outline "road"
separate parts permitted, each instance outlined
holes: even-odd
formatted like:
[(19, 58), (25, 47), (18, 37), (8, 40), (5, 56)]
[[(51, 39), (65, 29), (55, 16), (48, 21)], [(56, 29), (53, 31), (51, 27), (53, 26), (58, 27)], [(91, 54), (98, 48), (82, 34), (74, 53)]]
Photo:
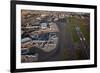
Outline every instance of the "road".
[[(39, 58), (38, 61), (41, 62), (47, 61), (45, 62), (50, 61), (55, 61), (70, 60), (77, 60), (77, 55), (76, 48), (74, 48), (73, 37), (72, 38), (72, 33), (70, 29), (72, 29), (70, 27), (70, 23), (69, 25), (67, 18), (63, 18), (65, 19), (60, 19), (57, 21), (53, 23), (56, 23), (59, 28), (60, 31), (59, 32), (57, 35), (59, 38), (57, 46), (58, 47), (54, 48), (56, 49), (50, 52), (47, 52), (47, 53), (42, 50), (39, 48), (34, 48), (33, 51), (35, 50), (39, 55)], [(80, 30), (77, 31), (75, 27), (75, 31), (76, 31), (79, 38), (81, 38), (80, 41), (80, 45), (79, 43), (80, 47), (82, 56), (82, 59), (88, 59), (90, 55), (89, 56), (89, 51), (90, 51), (87, 43), (85, 39), (84, 41), (84, 36)], [(41, 22), (48, 23), (47, 19), (46, 18)], [(78, 27), (77, 25), (76, 27)]]
[[(77, 60), (77, 56), (80, 55), (81, 55), (81, 59), (89, 59), (90, 55), (90, 50), (89, 45), (86, 40), (82, 32), (81, 31), (81, 30), (78, 31), (74, 30), (76, 31), (78, 36), (80, 39), (79, 47), (80, 49), (80, 53), (82, 54), (77, 54), (77, 50), (78, 46), (77, 48), (74, 46), (73, 39), (70, 28), (70, 24), (69, 24), (67, 19), (63, 19), (65, 20), (59, 20), (56, 22), (54, 22), (58, 25), (60, 32), (60, 36), (58, 37), (62, 38), (58, 41), (60, 41), (59, 44), (60, 45), (58, 49), (57, 47), (57, 52), (53, 54), (49, 57), (47, 59), (48, 61), (51, 60), (49, 61), (54, 60), (56, 61), (57, 60), (61, 61), (59, 60)], [(63, 57), (64, 55), (64, 59)]]
[(63, 58), (61, 59), (68, 60), (75, 60), (76, 58), (76, 54), (75, 49), (73, 43), (73, 39), (70, 28), (70, 24), (68, 22), (67, 18), (64, 19), (62, 21), (62, 19), (59, 21), (57, 23), (60, 28), (60, 31), (62, 35), (61, 39), (62, 37), (62, 39), (60, 43), (61, 47), (61, 56), (65, 58)]
[[(59, 39), (59, 44), (56, 49), (56, 52), (52, 54), (46, 58), (45, 59), (44, 61), (54, 61), (67, 60), (75, 60), (76, 59), (76, 55), (75, 48), (73, 46), (72, 37), (70, 29), (69, 31), (69, 27), (70, 23), (69, 25), (66, 18), (64, 19), (59, 19), (59, 20), (55, 22), (58, 26), (60, 31), (59, 34), (60, 39), (59, 37), (60, 41)], [(65, 56), (65, 58), (62, 57)], [(66, 31), (66, 29), (67, 29), (67, 30)], [(64, 54), (64, 52), (65, 52), (65, 53)]]
[[(42, 62), (47, 61), (56, 61), (60, 60), (60, 54), (61, 50), (60, 52), (61, 47), (60, 49), (60, 43), (58, 43), (56, 48), (52, 51), (50, 52), (45, 52), (42, 50), (38, 48), (37, 47), (36, 52), (38, 52), (39, 56), (39, 62), (41, 62), (44, 61)], [(50, 23), (46, 20), (48, 19), (46, 18), (42, 20), (42, 23)], [(60, 37), (61, 37), (60, 33), (56, 33), (57, 37), (59, 38), (58, 41), (59, 42)], [(53, 21), (52, 20), (52, 22), (53, 22)]]

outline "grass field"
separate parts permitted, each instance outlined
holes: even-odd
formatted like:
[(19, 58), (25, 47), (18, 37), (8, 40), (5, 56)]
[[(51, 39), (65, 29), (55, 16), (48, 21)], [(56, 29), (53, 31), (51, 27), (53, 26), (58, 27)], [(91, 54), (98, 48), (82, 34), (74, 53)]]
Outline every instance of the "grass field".
[(80, 59), (78, 60), (82, 59), (83, 55), (82, 54), (82, 48), (77, 47), (80, 43), (80, 41), (79, 36), (78, 36), (76, 31), (75, 28), (77, 25), (80, 29), (80, 30), (84, 36), (88, 44), (90, 43), (90, 37), (89, 24), (85, 24), (87, 23), (85, 22), (81, 19), (79, 19), (75, 17), (70, 17), (68, 18), (70, 26), (70, 30), (72, 34), (74, 47), (76, 50), (76, 58), (77, 60)]
[(78, 43), (79, 41), (79, 36), (78, 38), (77, 34), (75, 30), (75, 26), (79, 26), (80, 28), (81, 33), (82, 32), (88, 43), (89, 43), (90, 39), (90, 30), (89, 32), (87, 28), (88, 24), (87, 26), (86, 24), (82, 19), (78, 19), (74, 17), (69, 17), (70, 31), (71, 29), (72, 33), (74, 43)]

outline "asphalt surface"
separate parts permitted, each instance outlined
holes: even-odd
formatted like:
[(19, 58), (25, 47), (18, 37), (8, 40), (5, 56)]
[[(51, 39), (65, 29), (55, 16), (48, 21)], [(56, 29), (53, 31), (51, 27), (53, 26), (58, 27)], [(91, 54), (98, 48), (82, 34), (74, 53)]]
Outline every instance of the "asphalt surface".
[[(53, 61), (68, 60), (77, 60), (77, 56), (78, 56), (77, 54), (77, 50), (76, 50), (78, 47), (77, 48), (74, 46), (73, 39), (70, 28), (70, 24), (69, 24), (67, 19), (61, 19), (55, 22), (58, 26), (60, 31), (59, 33), (60, 35), (59, 34), (60, 39), (59, 41), (59, 45), (56, 49), (56, 52), (50, 56), (49, 55), (46, 59), (45, 57), (46, 61)], [(84, 59), (89, 59), (90, 57), (90, 52), (89, 43), (88, 45), (87, 41), (84, 36), (82, 32), (81, 31), (81, 30), (78, 31), (74, 30), (76, 31), (79, 38), (81, 38), (80, 41), (79, 45), (80, 51), (81, 54), (78, 55), (82, 55), (81, 56), (80, 60), (81, 58)], [(65, 56), (64, 58), (62, 57)], [(64, 53), (65, 52), (67, 53)]]
[[(69, 24), (67, 19), (65, 18), (63, 19), (59, 19), (59, 20), (55, 22), (58, 26), (60, 31), (57, 35), (59, 38), (57, 46), (58, 47), (54, 48), (56, 49), (48, 53), (45, 52), (39, 48), (33, 48), (35, 49), (35, 53), (36, 52), (39, 54), (38, 61), (41, 62), (47, 61), (45, 62), (50, 61), (54, 61), (69, 60), (76, 60), (77, 59), (76, 56), (77, 58), (76, 52), (77, 54), (76, 49), (75, 47), (74, 49), (73, 39), (70, 28), (70, 24)], [(82, 50), (81, 54), (82, 52), (82, 58), (84, 59), (88, 59), (90, 55), (89, 51), (90, 53), (89, 47), (86, 41), (87, 40), (80, 40), (80, 49)], [(84, 36), (80, 30), (78, 31), (76, 31), (76, 28), (75, 30), (77, 33), (78, 37), (84, 39)], [(47, 19), (45, 18), (42, 22), (48, 23)], [(65, 56), (65, 58), (63, 58), (61, 57)]]
[[(76, 59), (76, 52), (75, 52), (75, 48), (73, 47), (73, 42), (72, 42), (72, 35), (71, 35), (71, 31), (69, 30), (69, 26), (70, 24), (68, 24), (68, 21), (66, 19), (59, 19), (58, 21), (55, 22), (58, 26), (60, 31), (59, 33), (59, 36), (58, 37), (59, 37), (59, 45), (57, 46), (56, 51), (55, 53), (52, 54), (51, 52), (51, 55), (50, 55), (47, 57), (43, 61), (60, 61), (60, 60), (75, 60)], [(66, 58), (62, 58), (65, 54)], [(65, 52), (66, 49), (66, 54), (63, 53)], [(67, 27), (65, 28), (65, 27)], [(65, 31), (67, 31), (65, 32)], [(67, 30), (66, 29), (67, 29)]]
[[(60, 42), (59, 44), (61, 36), (60, 33), (57, 33), (57, 35), (59, 39), (58, 38), (58, 43), (56, 48), (50, 52), (45, 52), (39, 48), (36, 48), (36, 53), (37, 51), (39, 55), (38, 60), (39, 62), (50, 61), (59, 61), (60, 59), (60, 54), (61, 56), (60, 52), (61, 53), (60, 49), (61, 50), (60, 46)], [(46, 18), (42, 20), (42, 23), (50, 23), (46, 20), (48, 19)]]
[[(64, 58), (61, 59), (68, 60), (75, 60), (76, 58), (76, 54), (75, 49), (73, 43), (73, 39), (70, 28), (70, 24), (69, 24), (67, 19), (65, 18), (66, 19), (62, 19), (57, 22), (58, 26), (60, 27), (60, 31), (62, 35), (61, 37), (62, 39), (60, 43), (61, 47), (60, 50), (61, 48), (61, 56), (63, 57), (64, 55)], [(67, 53), (64, 53), (65, 52)]]
[[(59, 43), (58, 43), (56, 48), (50, 52), (44, 52), (43, 50), (39, 49), (37, 51), (39, 54), (39, 61), (43, 62), (42, 61), (44, 62), (45, 61), (58, 61), (60, 59), (59, 55), (60, 57), (59, 51), (60, 53), (60, 43)], [(59, 33), (58, 32), (57, 36), (60, 37)], [(59, 40), (57, 41), (59, 42)]]

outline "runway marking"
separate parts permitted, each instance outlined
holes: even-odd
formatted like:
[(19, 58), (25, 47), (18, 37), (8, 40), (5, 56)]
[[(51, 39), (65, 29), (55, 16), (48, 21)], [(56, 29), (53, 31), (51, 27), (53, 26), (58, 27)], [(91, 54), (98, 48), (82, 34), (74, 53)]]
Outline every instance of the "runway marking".
[(82, 38), (79, 39), (82, 41)]

